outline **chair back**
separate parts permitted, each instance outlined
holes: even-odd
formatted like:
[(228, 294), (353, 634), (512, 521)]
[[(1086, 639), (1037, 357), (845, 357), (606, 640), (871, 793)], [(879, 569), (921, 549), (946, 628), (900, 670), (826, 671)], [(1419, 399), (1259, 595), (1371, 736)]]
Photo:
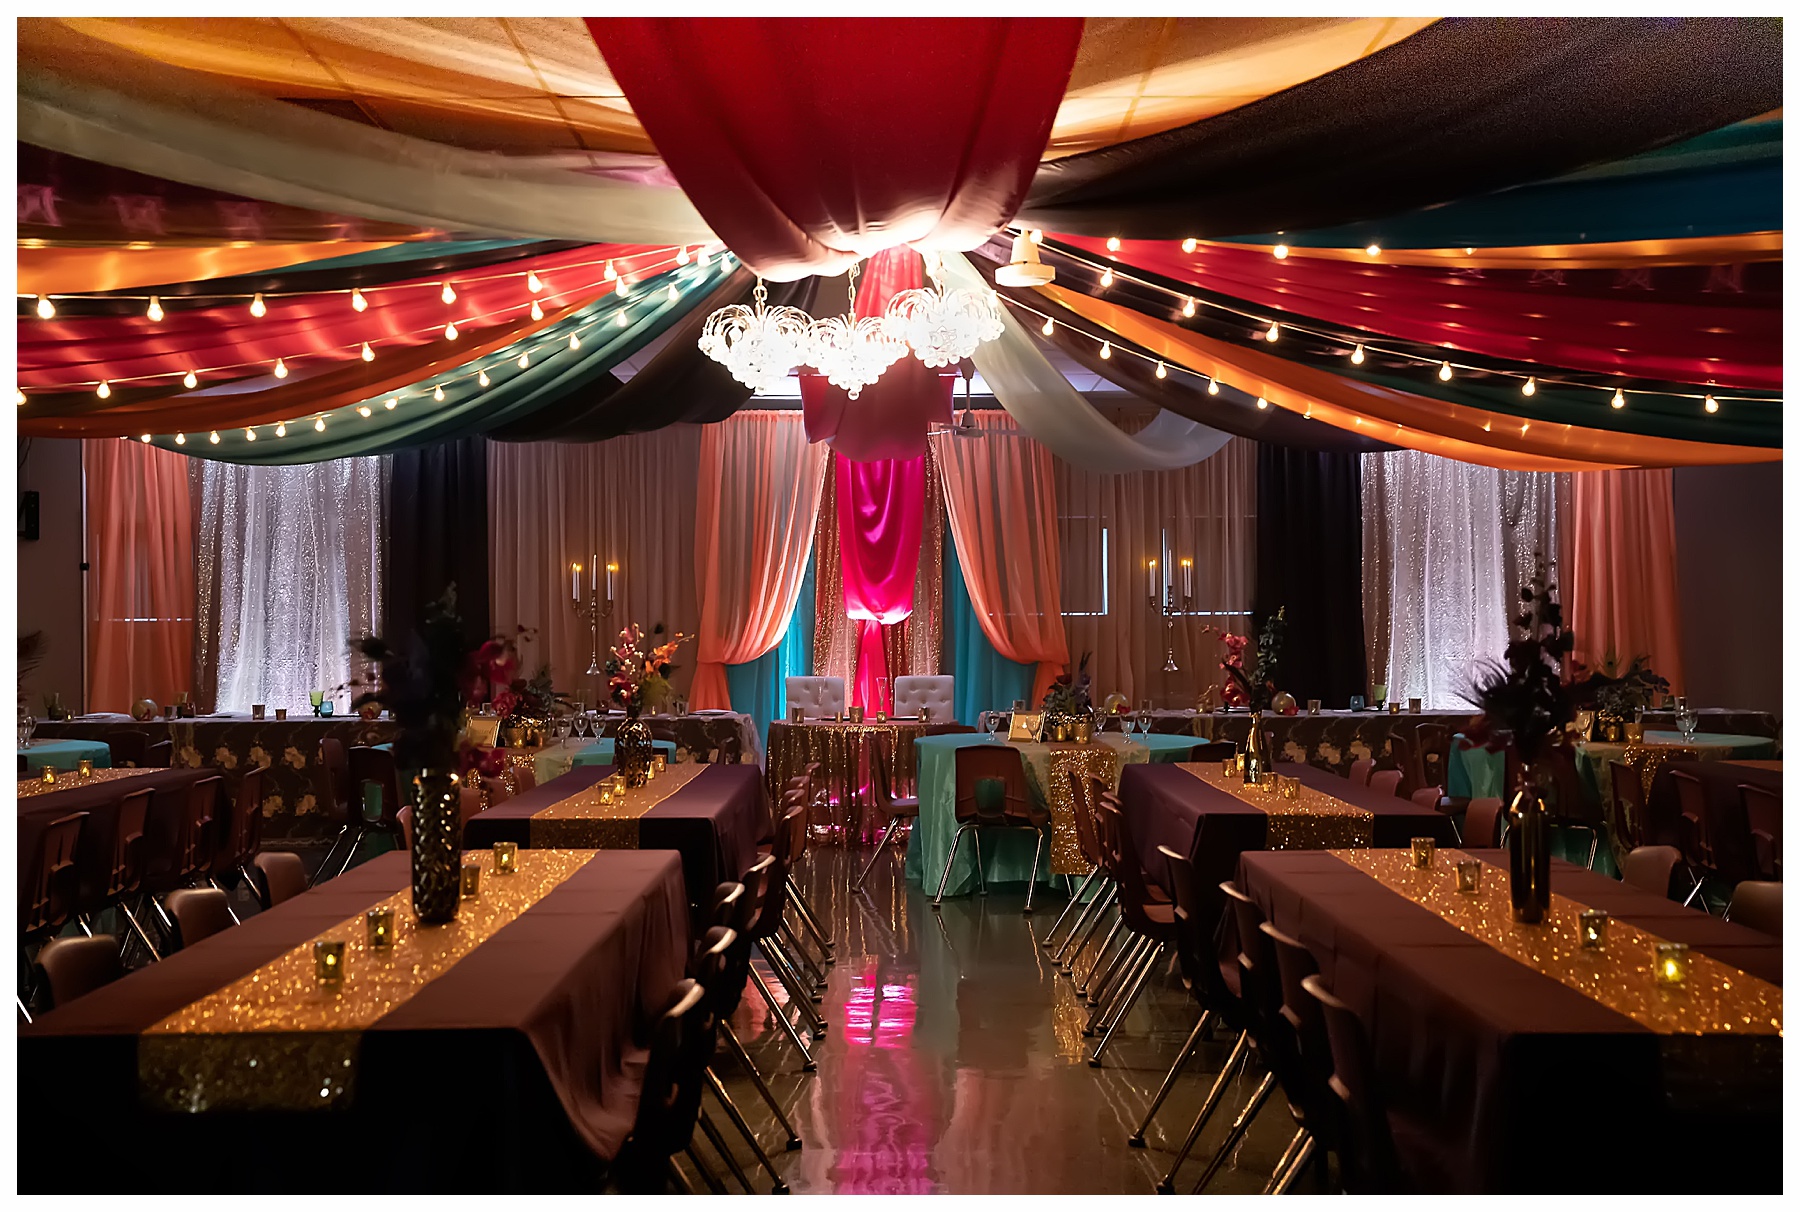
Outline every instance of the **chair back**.
[(1349, 770), (1348, 777), (1352, 783), (1361, 786), (1367, 786), (1374, 771), (1375, 760), (1366, 758), (1353, 761)]
[(1369, 780), (1369, 788), (1379, 794), (1398, 795), (1398, 790), (1404, 777), (1402, 771), (1397, 769), (1374, 771)]
[(113, 936), (103, 935), (51, 939), (39, 952), (34, 963), (44, 978), (41, 985), (48, 989), (52, 1006), (62, 1006), (123, 976), (118, 943)]
[(1072, 790), (1072, 802), (1079, 848), (1090, 865), (1103, 868), (1108, 865), (1101, 845), (1095, 817), (1100, 783), (1071, 769), (1065, 773)]
[(760, 909), (750, 930), (752, 937), (761, 939), (773, 936), (779, 928), (786, 907), (788, 875), (790, 870), (790, 855), (797, 853), (804, 847), (807, 816), (804, 806), (788, 806), (776, 827), (774, 844), (769, 857), (772, 861), (767, 872)]
[(1708, 828), (1708, 811), (1703, 784), (1694, 776), (1686, 772), (1671, 769), (1669, 773), (1676, 791), (1680, 814), (1680, 826), (1681, 848), (1684, 856), (1691, 864), (1709, 871), (1714, 870), (1716, 865)]
[(1121, 803), (1108, 792), (1099, 797), (1097, 820), (1109, 872), (1118, 883), (1120, 908), (1127, 927), (1138, 933), (1167, 941), (1172, 932), (1169, 925), (1151, 920), (1147, 911), (1151, 899), (1148, 885)]
[[(955, 750), (955, 818), (958, 822), (979, 821), (985, 824), (1042, 824), (1048, 821), (1048, 812), (1033, 806), (1020, 752), (1013, 745), (968, 745)], [(1001, 785), (998, 812), (993, 812), (994, 799), (991, 792), (985, 800), (977, 795), (977, 788), (985, 780), (997, 780)]]
[(1605, 821), (1600, 802), (1590, 794), (1588, 786), (1582, 779), (1576, 765), (1574, 751), (1568, 746), (1550, 746), (1547, 762), (1550, 778), (1551, 807), (1554, 818), (1592, 828), (1604, 825)]
[(1395, 794), (1407, 799), (1426, 785), (1417, 750), (1412, 740), (1400, 732), (1395, 732), (1389, 738), (1391, 751), (1401, 776)]
[(231, 927), (234, 923), (229, 907), (228, 895), (218, 888), (181, 888), (169, 893), (164, 900), (165, 907), (177, 925), (178, 943), (181, 948), (192, 946), (209, 937)]
[(1499, 845), (1504, 804), (1499, 797), (1480, 797), (1469, 801), (1461, 833), (1465, 844), (1476, 848), (1487, 848)]
[(1260, 1041), (1260, 1034), (1269, 1019), (1279, 1012), (1281, 992), (1272, 946), (1261, 929), (1265, 919), (1260, 907), (1228, 880), (1219, 886), (1225, 895), (1237, 930), (1239, 945), (1237, 960), (1240, 974), (1240, 993), (1254, 1036)]
[(150, 768), (171, 768), (173, 764), (174, 744), (172, 740), (165, 740), (148, 746), (145, 752), (144, 766)]
[(154, 791), (144, 789), (122, 797), (116, 812), (112, 863), (104, 896), (106, 900), (113, 901), (137, 892), (142, 885), (145, 848), (145, 822)]
[(321, 739), (318, 754), (318, 784), (319, 800), (329, 822), (340, 826), (351, 823), (359, 809), (353, 810), (351, 803), (351, 780), (346, 747), (339, 738), (329, 736)]
[(785, 685), (786, 702), (790, 714), (794, 708), (802, 709), (803, 717), (808, 719), (829, 718), (845, 711), (846, 698), (844, 678), (835, 677), (795, 676), (786, 678)]
[(872, 737), (870, 760), (870, 793), (878, 816), (890, 819), (898, 814), (895, 807), (895, 797), (892, 790), (893, 783), (892, 770), (894, 761), (895, 739), (890, 733), (877, 732)]
[(88, 812), (76, 812), (49, 823), (41, 834), (29, 877), (21, 889), (24, 899), (21, 909), (20, 932), (25, 937), (57, 929), (69, 919), (77, 893), (74, 859)]
[(1281, 993), (1278, 1030), (1273, 1031), (1277, 1056), (1276, 1072), (1299, 1122), (1320, 1139), (1321, 1146), (1328, 1146), (1334, 1136), (1336, 1116), (1330, 1113), (1328, 1082), (1332, 1071), (1329, 1043), (1321, 1008), (1302, 982), (1319, 971), (1314, 957), (1302, 943), (1265, 921), (1260, 928), (1273, 949)]
[(1779, 881), (1782, 877), (1781, 845), (1782, 841), (1781, 796), (1767, 788), (1749, 784), (1740, 784), (1738, 789), (1743, 812), (1750, 833), (1753, 861), (1758, 880)]
[(1444, 724), (1424, 722), (1414, 728), (1412, 741), (1424, 786), (1439, 788), (1440, 796), (1448, 785), (1448, 766), (1453, 734)]
[(1638, 772), (1630, 766), (1618, 761), (1609, 761), (1608, 765), (1614, 824), (1622, 845), (1628, 850), (1636, 849), (1646, 842), (1645, 832), (1647, 824), (1642, 783)]
[(1735, 886), (1730, 907), (1730, 920), (1776, 938), (1782, 937), (1782, 883), (1770, 881), (1742, 881)]
[(147, 763), (149, 744), (148, 737), (143, 731), (127, 728), (117, 728), (106, 731), (100, 738), (109, 748), (112, 766), (116, 768), (129, 767), (144, 767)]
[(631, 1139), (646, 1161), (668, 1158), (688, 1147), (697, 1121), (704, 1082), (704, 1064), (696, 1070), (692, 1064), (700, 1035), (712, 1036), (716, 1031), (716, 1022), (707, 1003), (706, 992), (698, 981), (690, 979), (677, 983), (669, 1005), (654, 1028)]
[(1167, 865), (1168, 889), (1173, 901), (1177, 955), (1184, 980), (1202, 1006), (1225, 1019), (1228, 1024), (1241, 1030), (1242, 1017), (1235, 960), (1228, 966), (1222, 963), (1216, 942), (1219, 914), (1216, 906), (1207, 901), (1192, 859), (1163, 845), (1157, 848)]
[(928, 709), (932, 719), (948, 721), (955, 717), (954, 677), (949, 675), (906, 675), (894, 678), (892, 685), (893, 715), (904, 717), (918, 717), (922, 709)]
[(1621, 877), (1624, 883), (1662, 898), (1671, 898), (1672, 874), (1682, 858), (1679, 850), (1671, 846), (1644, 846), (1632, 850), (1624, 856)]
[(213, 828), (222, 778), (216, 775), (201, 779), (191, 786), (183, 810), (178, 818), (171, 867), (167, 875), (177, 883), (200, 874), (207, 869), (214, 843)]
[(408, 802), (401, 795), (397, 762), (393, 751), (367, 746), (356, 746), (349, 749), (350, 798), (349, 809), (352, 819), (368, 819), (363, 803), (364, 789), (371, 783), (381, 788), (381, 816), (369, 822), (372, 828), (393, 830), (398, 827), (397, 816), (399, 809)]
[(299, 855), (288, 851), (265, 851), (255, 855), (252, 861), (260, 877), (264, 908), (271, 908), (307, 891), (307, 876), (304, 863)]
[(1399, 1192), (1406, 1189), (1384, 1106), (1374, 1079), (1373, 1055), (1360, 1019), (1350, 1007), (1334, 996), (1320, 976), (1312, 975), (1302, 981), (1324, 1016), (1333, 1069), (1330, 1085), (1343, 1107), (1344, 1137), (1341, 1150), (1346, 1188), (1353, 1193)]
[(396, 820), (400, 828), (403, 848), (410, 852), (413, 848), (413, 819), (411, 805), (402, 807), (396, 815)]
[(248, 864), (259, 847), (262, 817), (262, 791), (264, 772), (263, 767), (252, 767), (244, 773), (236, 794), (226, 807), (226, 821), (220, 844), (211, 857), (209, 871), (215, 877), (227, 874)]

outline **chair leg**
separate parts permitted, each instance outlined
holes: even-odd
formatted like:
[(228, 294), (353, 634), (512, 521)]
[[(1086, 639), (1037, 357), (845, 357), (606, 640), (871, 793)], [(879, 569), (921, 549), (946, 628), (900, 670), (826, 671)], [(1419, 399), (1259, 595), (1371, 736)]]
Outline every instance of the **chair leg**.
[(1102, 881), (1061, 944), (1052, 955), (1053, 962), (1066, 972), (1069, 968), (1073, 950), (1077, 949), (1076, 940), (1085, 938), (1084, 931), (1091, 931), (1093, 926), (1104, 914), (1117, 891), (1103, 872), (1100, 877)]
[(1187, 1137), (1175, 1156), (1167, 1172), (1157, 1185), (1157, 1193), (1174, 1194), (1174, 1176), (1194, 1147), (1207, 1124), (1216, 1110), (1229, 1083), (1248, 1058), (1249, 1032), (1240, 1032), (1236, 1042), (1225, 1063), (1221, 1068), (1199, 1111)]
[(1225, 1140), (1210, 1160), (1207, 1167), (1192, 1192), (1196, 1195), (1201, 1194), (1247, 1133), (1251, 1125), (1266, 1103), (1274, 1088), (1275, 1078), (1273, 1072), (1265, 1074), (1249, 1101), (1240, 1112)]
[(786, 1147), (789, 1151), (802, 1148), (802, 1142), (783, 1109), (770, 1090), (758, 1068), (728, 1023), (722, 1021), (720, 1025), (722, 1037), (730, 1050), (751, 1078), (762, 1098), (787, 1134)]
[(773, 1180), (772, 1194), (785, 1194), (790, 1189), (760, 1144), (713, 1070), (709, 1067), (704, 1073), (715, 1096), (738, 1131), (748, 1142), (757, 1161)]
[(1105, 1008), (1109, 1003), (1108, 993), (1118, 984), (1124, 975), (1134, 970), (1149, 941), (1128, 931), (1121, 943), (1121, 948), (1096, 980), (1090, 980), (1087, 996), (1090, 1012), (1083, 1033), (1090, 1034), (1104, 1016)]
[(712, 1194), (723, 1195), (727, 1193), (725, 1185), (702, 1160), (691, 1143), (685, 1150), (686, 1156), (707, 1185)]
[(815, 1037), (822, 1035), (826, 1027), (825, 1020), (812, 1006), (809, 994), (780, 952), (778, 945), (772, 939), (758, 939), (757, 945), (770, 969), (788, 992), (790, 1006), (798, 1009), (804, 1021), (808, 1023)]
[(1101, 906), (1073, 947), (1061, 960), (1059, 965), (1063, 973), (1073, 978), (1075, 969), (1083, 953), (1116, 901), (1118, 888), (1110, 884), (1101, 898)]
[[(228, 914), (234, 925), (242, 924), (241, 920), (235, 912), (228, 899), (226, 905)], [(208, 875), (205, 882), (212, 889), (226, 892), (214, 877)]]
[(950, 849), (940, 881), (940, 885), (932, 905), (933, 910), (940, 910), (948, 878), (958, 848), (963, 835), (971, 826), (964, 825), (959, 827), (953, 837), (952, 845)]
[(796, 969), (806, 982), (811, 1000), (816, 1002), (822, 1000), (822, 991), (826, 982), (824, 974), (784, 920), (778, 924), (778, 929), (783, 937), (788, 949), (792, 951), (799, 964)]
[(803, 1071), (810, 1072), (816, 1071), (817, 1065), (798, 1030), (788, 1018), (761, 974), (752, 966), (750, 970), (750, 976), (772, 1014), (778, 1021), (789, 1041), (801, 1054), (803, 1061)]
[(28, 1010), (23, 996), (16, 992), (15, 997), (17, 1008), (23, 1020), (26, 1024), (32, 1024), (34, 1020)]
[(1098, 867), (1090, 869), (1077, 890), (1070, 885), (1068, 901), (1063, 911), (1046, 934), (1041, 944), (1042, 949), (1049, 951), (1053, 949), (1055, 936), (1086, 894), (1098, 872)]
[(1027, 898), (1023, 912), (1026, 917), (1032, 914), (1038, 870), (1043, 852), (1045, 839), (1048, 835), (1047, 830), (1037, 830), (1038, 837), (1036, 846), (1034, 850), (1034, 861), (1029, 878)]
[(1302, 1151), (1302, 1147), (1310, 1138), (1305, 1128), (1297, 1128), (1293, 1136), (1276, 1163), (1269, 1180), (1262, 1191), (1261, 1195), (1273, 1195), (1288, 1177), (1290, 1168), (1294, 1165), (1296, 1156)]
[[(1096, 989), (1096, 977), (1101, 971), (1101, 964), (1114, 942), (1120, 939), (1121, 931), (1127, 931), (1122, 913), (1114, 919), (1112, 927), (1102, 942), (1084, 976), (1077, 979), (1077, 991), (1085, 996)], [(1119, 957), (1115, 953), (1112, 963), (1116, 964)], [(1110, 975), (1110, 964), (1105, 972)]]
[(1145, 1134), (1154, 1117), (1197, 1047), (1211, 1020), (1211, 1011), (1203, 1010), (1188, 1038), (1165, 1077), (1139, 1125), (1128, 1140), (1130, 1146), (1136, 1148), (1146, 1148)]
[(665, 1159), (665, 1163), (668, 1175), (672, 1180), (678, 1194), (695, 1195), (694, 1189), (672, 1156)]
[(732, 1175), (747, 1195), (756, 1193), (748, 1176), (727, 1145), (718, 1129), (703, 1107), (698, 1114), (696, 1124), (708, 1140)]
[(128, 924), (130, 931), (134, 932), (139, 942), (143, 945), (150, 955), (153, 962), (160, 961), (162, 957), (128, 905), (121, 901), (119, 907)]
[(237, 873), (250, 889), (260, 908), (265, 911), (270, 908), (268, 893), (259, 880), (253, 876), (249, 864), (241, 864), (237, 869)]
[(895, 816), (890, 818), (889, 823), (880, 840), (874, 853), (859, 875), (854, 885), (855, 889), (861, 889), (874, 865), (879, 860), (889, 841), (897, 829), (899, 821), (904, 818)]
[(973, 841), (975, 853), (975, 862), (979, 885), (979, 895), (984, 897), (989, 894), (985, 873), (985, 866), (982, 853), (981, 842), (981, 830), (977, 825), (973, 830)]
[(1290, 1164), (1288, 1169), (1269, 1193), (1275, 1195), (1286, 1194), (1294, 1181), (1305, 1169), (1316, 1153), (1316, 1139), (1308, 1132), (1297, 1155)]
[(828, 959), (835, 946), (833, 939), (823, 928), (816, 912), (795, 881), (790, 870), (786, 882), (789, 900), (799, 915), (804, 926), (821, 947), (821, 951)]
[(1100, 1067), (1102, 1057), (1112, 1038), (1139, 998), (1163, 951), (1163, 945), (1159, 943), (1153, 946), (1147, 957), (1137, 970), (1135, 978), (1116, 1013), (1112, 1019), (1089, 1061), (1091, 1067)]
[(341, 827), (339, 832), (332, 842), (320, 864), (307, 884), (309, 889), (325, 878), (324, 873), (328, 868), (339, 846), (345, 839), (353, 828), (348, 823)]

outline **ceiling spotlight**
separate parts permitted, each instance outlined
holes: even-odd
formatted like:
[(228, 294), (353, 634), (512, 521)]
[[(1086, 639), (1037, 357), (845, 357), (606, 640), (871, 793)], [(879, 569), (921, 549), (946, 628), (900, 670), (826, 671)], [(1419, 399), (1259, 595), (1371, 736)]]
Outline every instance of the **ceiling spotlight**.
[(1625, 396), (1621, 389), (1616, 389), (1614, 394), (1610, 402), (1612, 408), (1616, 410), (1624, 408), (1626, 403)]
[(1526, 382), (1522, 387), (1522, 394), (1528, 397), (1535, 395), (1537, 390), (1534, 377), (1529, 377)]
[(1351, 363), (1355, 365), (1362, 365), (1366, 359), (1365, 351), (1363, 345), (1358, 344), (1354, 349), (1350, 357)]
[(1277, 342), (1280, 337), (1280, 331), (1278, 323), (1272, 321), (1264, 336), (1265, 340), (1271, 343)]
[(1718, 412), (1719, 406), (1718, 402), (1714, 396), (1707, 394), (1704, 399), (1704, 405), (1705, 411), (1709, 414), (1713, 414)]
[(1209, 380), (1207, 390), (1209, 395), (1217, 396), (1220, 392), (1220, 385), (1216, 379)]
[(216, 445), (220, 443), (221, 438), (218, 432), (215, 430), (210, 432), (209, 437), (209, 442)]
[(250, 314), (257, 319), (266, 315), (267, 309), (262, 293), (256, 293), (249, 308)]
[(1115, 276), (1112, 269), (1108, 267), (1100, 278), (1100, 286), (1103, 288), (1109, 288), (1114, 284)]
[(1099, 353), (1100, 359), (1110, 359), (1112, 355), (1112, 348), (1109, 341), (1104, 341)]
[(395, 409), (398, 402), (397, 398), (390, 398), (384, 402), (384, 409), (391, 411)]
[(140, 441), (143, 443), (150, 443), (152, 440), (152, 434), (145, 433), (140, 435)]
[(164, 317), (164, 311), (158, 296), (151, 296), (146, 313), (146, 318), (152, 322), (160, 322)]
[(279, 357), (272, 372), (276, 378), (287, 378), (289, 373), (284, 360)]
[(1155, 373), (1157, 379), (1167, 379), (1167, 369), (1165, 364), (1159, 360), (1156, 366)]
[(451, 284), (445, 281), (440, 294), (441, 301), (446, 305), (452, 304), (456, 301), (457, 295)]
[(1371, 257), (1379, 256), (1382, 250), (1378, 244), (1371, 243), (1365, 250), (1366, 254)]
[(285, 422), (280, 422), (276, 428), (275, 433), (278, 438), (284, 438), (287, 433)]
[(1449, 381), (1453, 375), (1453, 370), (1448, 361), (1441, 363), (1436, 376), (1442, 381)]
[(529, 314), (532, 321), (541, 321), (544, 317), (544, 313), (539, 303), (535, 300), (532, 301)]
[(1196, 301), (1191, 298), (1186, 298), (1182, 310), (1182, 316), (1190, 318), (1196, 314), (1197, 306)]
[(1272, 248), (1273, 256), (1278, 260), (1283, 260), (1287, 258), (1290, 250), (1286, 244), (1277, 244)]
[(531, 271), (528, 275), (526, 284), (530, 292), (534, 294), (539, 293), (543, 288), (543, 284), (541, 280), (535, 272)]
[(177, 445), (185, 445), (186, 443), (185, 433), (178, 432), (175, 436), (175, 441)]
[(256, 441), (258, 436), (254, 428), (247, 427), (244, 432), (246, 442), (252, 442)]
[(366, 299), (359, 289), (353, 289), (351, 293), (351, 305), (356, 312), (362, 312), (366, 310), (368, 306)]
[(1190, 237), (1182, 241), (1181, 247), (1183, 252), (1191, 254), (1196, 251), (1198, 243), (1197, 239)]
[(196, 373), (190, 369), (184, 376), (182, 382), (184, 387), (191, 390), (197, 386), (198, 380)]
[(42, 319), (48, 320), (55, 316), (56, 310), (48, 295), (38, 295), (36, 303), (36, 314)]

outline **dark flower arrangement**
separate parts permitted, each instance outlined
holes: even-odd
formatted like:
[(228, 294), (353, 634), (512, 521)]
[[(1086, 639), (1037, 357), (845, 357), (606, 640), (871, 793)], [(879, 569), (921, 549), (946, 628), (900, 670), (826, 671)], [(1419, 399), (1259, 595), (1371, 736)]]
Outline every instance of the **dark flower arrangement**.
[(1589, 695), (1584, 687), (1564, 681), (1563, 673), (1574, 645), (1574, 634), (1564, 627), (1561, 607), (1540, 570), (1520, 592), (1521, 612), (1512, 620), (1517, 633), (1505, 648), (1504, 661), (1487, 661), (1473, 682), (1470, 696), (1483, 713), (1468, 731), (1469, 739), (1494, 747), (1504, 742), (1508, 733), (1523, 762), (1534, 765), (1546, 759), (1553, 748), (1568, 743), (1568, 727)]
[(1624, 672), (1619, 672), (1619, 659), (1615, 653), (1608, 652), (1597, 669), (1591, 670), (1571, 660), (1574, 685), (1599, 710), (1616, 716), (1629, 717), (1638, 709), (1651, 706), (1659, 696), (1669, 692), (1670, 683), (1650, 668), (1648, 655), (1634, 656)]
[(1058, 713), (1069, 715), (1079, 715), (1091, 712), (1091, 678), (1087, 671), (1092, 652), (1083, 652), (1073, 676), (1067, 669), (1051, 684), (1042, 701), (1041, 709), (1045, 714)]
[(1285, 605), (1266, 618), (1258, 636), (1255, 668), (1246, 671), (1243, 655), (1249, 644), (1246, 637), (1229, 634), (1221, 636), (1228, 653), (1220, 666), (1228, 676), (1221, 695), (1227, 706), (1248, 707), (1257, 712), (1269, 710), (1275, 692), (1281, 649), (1285, 631)]

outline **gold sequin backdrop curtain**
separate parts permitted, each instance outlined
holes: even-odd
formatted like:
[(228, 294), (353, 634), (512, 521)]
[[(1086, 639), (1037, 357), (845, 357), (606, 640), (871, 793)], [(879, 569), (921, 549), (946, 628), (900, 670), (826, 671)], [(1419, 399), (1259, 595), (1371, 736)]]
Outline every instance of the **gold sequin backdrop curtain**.
[[(609, 560), (617, 564), (613, 613), (601, 623), (599, 654), (602, 666), (620, 628), (631, 622), (694, 634), (698, 626), (693, 550), (699, 460), (700, 426), (677, 425), (649, 433), (623, 436), (592, 444), (488, 444), (491, 612), (495, 630), (504, 634), (519, 626), (535, 629), (535, 637), (520, 647), (526, 676), (547, 661), (560, 692), (586, 692), (590, 703), (598, 702), (606, 679), (586, 676), (592, 646), (588, 626), (573, 611), (570, 564), (582, 563), (584, 596), (588, 566), (597, 555), (603, 570)], [(678, 653), (675, 692), (684, 696), (693, 676), (694, 650), (691, 641)]]

